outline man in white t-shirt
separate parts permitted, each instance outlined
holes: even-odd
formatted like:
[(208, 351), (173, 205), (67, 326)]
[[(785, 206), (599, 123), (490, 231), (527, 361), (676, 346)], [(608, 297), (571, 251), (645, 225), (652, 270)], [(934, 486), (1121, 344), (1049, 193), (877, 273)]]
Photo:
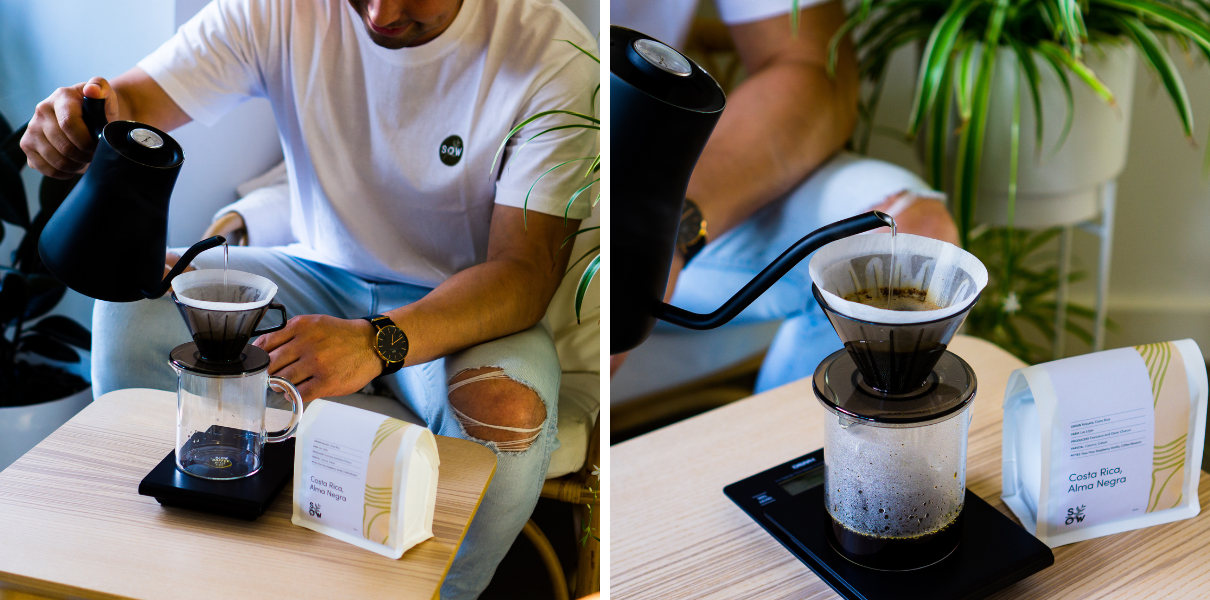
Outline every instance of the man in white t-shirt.
[[(591, 211), (587, 192), (569, 207), (568, 200), (585, 182), (583, 161), (539, 177), (557, 163), (598, 154), (596, 134), (569, 128), (527, 140), (545, 127), (576, 122), (565, 114), (543, 118), (512, 138), (499, 163), (493, 162), (499, 145), (526, 116), (552, 110), (591, 113), (599, 66), (569, 42), (595, 53), (595, 39), (564, 6), (552, 0), (218, 0), (209, 4), (162, 47), (112, 82), (99, 78), (59, 90), (39, 105), (21, 145), (32, 168), (60, 179), (84, 171), (96, 146), (82, 123), (82, 96), (106, 99), (106, 118), (134, 120), (170, 131), (194, 119), (210, 125), (246, 98), (265, 97), (272, 104), (289, 172), (291, 230), (296, 243), (280, 248), (231, 248), (230, 268), (264, 275), (279, 285), (278, 299), (295, 315), (284, 329), (255, 341), (271, 355), (270, 372), (293, 382), (306, 399), (358, 392), (380, 375), (436, 433), (477, 440), (497, 452), (497, 471), (442, 588), (442, 598), (467, 598), (479, 595), (534, 508), (553, 449), (560, 370), (550, 333), (540, 322), (569, 262), (561, 243)], [(165, 363), (170, 348), (190, 338), (170, 299), (122, 304), (98, 302), (94, 312), (94, 388), (97, 394), (128, 387), (175, 389), (175, 376)], [(221, 253), (207, 252), (194, 261), (201, 268), (221, 267)]]
[[(835, 79), (826, 74), (828, 44), (847, 16), (840, 0), (800, 0), (799, 31), (795, 37), (790, 20), (791, 0), (713, 0), (749, 76), (728, 94), (728, 104), (698, 162), (689, 184), (684, 219), (704, 224), (705, 239), (680, 239), (669, 278), (668, 297), (674, 305), (698, 312), (713, 311), (799, 238), (824, 225), (874, 208), (893, 214), (901, 231), (957, 242), (956, 229), (944, 205), (920, 177), (892, 165), (840, 152), (856, 126), (859, 77), (851, 42), (840, 45)], [(759, 391), (810, 375), (819, 361), (841, 345), (811, 296), (805, 260), (738, 317), (735, 322), (786, 319), (764, 361), (757, 385)], [(611, 0), (610, 23), (638, 30), (675, 47), (684, 47), (700, 0)], [(615, 371), (623, 357), (615, 356)]]

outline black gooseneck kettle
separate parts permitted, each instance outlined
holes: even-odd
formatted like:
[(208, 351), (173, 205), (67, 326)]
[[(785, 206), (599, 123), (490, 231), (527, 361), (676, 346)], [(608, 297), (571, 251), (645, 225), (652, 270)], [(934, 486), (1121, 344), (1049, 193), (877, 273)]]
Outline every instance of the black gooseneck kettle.
[(658, 319), (691, 329), (712, 329), (727, 323), (804, 258), (830, 241), (893, 224), (891, 217), (875, 210), (822, 227), (799, 240), (719, 308), (708, 314), (693, 313), (662, 302), (689, 178), (726, 104), (724, 93), (713, 78), (692, 61), (672, 48), (644, 34), (618, 26), (610, 26), (611, 215), (610, 252), (610, 353), (615, 354), (633, 349), (648, 337)]
[(151, 126), (131, 121), (106, 122), (103, 99), (84, 98), (84, 121), (99, 143), (89, 168), (46, 225), (39, 239), (39, 254), (47, 269), (68, 287), (89, 297), (114, 302), (126, 302), (162, 296), (170, 287), (172, 279), (179, 275), (200, 252), (224, 244), (224, 237), (215, 236), (194, 244), (164, 277), (169, 199), (184, 159), (180, 145), (165, 133)]

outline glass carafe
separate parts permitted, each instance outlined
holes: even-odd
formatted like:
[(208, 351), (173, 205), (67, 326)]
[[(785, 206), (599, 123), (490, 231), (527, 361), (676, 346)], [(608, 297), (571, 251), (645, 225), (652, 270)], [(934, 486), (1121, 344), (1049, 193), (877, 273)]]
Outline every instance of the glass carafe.
[[(251, 476), (261, 469), (264, 444), (284, 441), (293, 435), (303, 411), (302, 398), (293, 385), (285, 379), (268, 376), (269, 356), (262, 349), (246, 345), (239, 361), (228, 363), (209, 363), (201, 359), (196, 344), (191, 342), (173, 350), (171, 363), (178, 375), (178, 409), (176, 451), (177, 468), (187, 474), (207, 479), (226, 480)], [(282, 431), (266, 432), (265, 426), (267, 397), (271, 389), (281, 392), (290, 400), (292, 412), (289, 424)]]

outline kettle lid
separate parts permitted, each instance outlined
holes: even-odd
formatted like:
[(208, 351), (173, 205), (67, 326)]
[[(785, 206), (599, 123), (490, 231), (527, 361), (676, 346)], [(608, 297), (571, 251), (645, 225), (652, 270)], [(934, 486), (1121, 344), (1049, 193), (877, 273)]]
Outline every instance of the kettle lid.
[(645, 34), (613, 24), (610, 29), (611, 75), (656, 99), (682, 109), (695, 112), (714, 113), (724, 109), (726, 102), (722, 89), (710, 75), (693, 61), (670, 46)]
[(114, 121), (105, 125), (101, 138), (120, 155), (143, 166), (160, 169), (170, 169), (179, 167), (184, 159), (184, 154), (179, 144), (168, 134), (152, 126), (132, 121)]

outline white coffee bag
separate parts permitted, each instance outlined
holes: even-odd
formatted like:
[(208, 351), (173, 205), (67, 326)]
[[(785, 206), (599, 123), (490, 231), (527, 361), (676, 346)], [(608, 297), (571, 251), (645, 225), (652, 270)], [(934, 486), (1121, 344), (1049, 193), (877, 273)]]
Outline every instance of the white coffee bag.
[(1018, 369), (1010, 377), (1004, 399), (1002, 498), (1027, 529), (1051, 547), (1195, 516), (1199, 513), (1198, 490), (1205, 434), (1208, 383), (1205, 364), (1198, 346), (1191, 339), (1104, 351)]
[(435, 507), (439, 461), (435, 437), (427, 428), (361, 409), (323, 400), (315, 400), (307, 408), (298, 427), (295, 454), (293, 523), (397, 560), (409, 548), (431, 537)]

